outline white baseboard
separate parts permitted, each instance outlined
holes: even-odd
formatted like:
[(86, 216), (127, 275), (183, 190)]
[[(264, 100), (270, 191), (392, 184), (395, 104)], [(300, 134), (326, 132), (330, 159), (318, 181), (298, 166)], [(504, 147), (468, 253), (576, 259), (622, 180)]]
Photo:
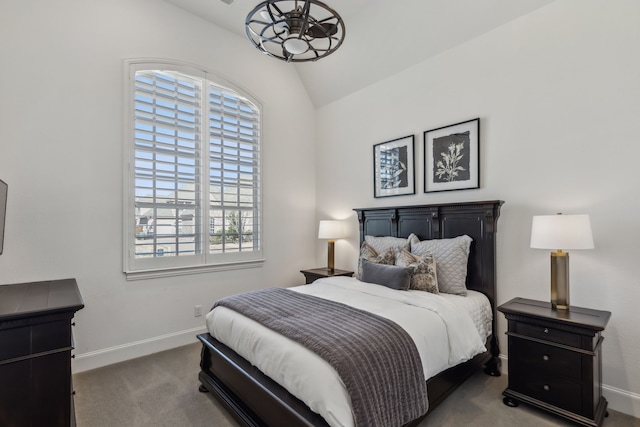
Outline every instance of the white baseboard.
[[(640, 394), (635, 393), (604, 384), (603, 385), (603, 394), (608, 402), (608, 408), (632, 416), (636, 418), (640, 418)], [(504, 375), (508, 375), (508, 358), (506, 355), (500, 354), (501, 366), (501, 371)]]
[(154, 353), (193, 343), (197, 341), (196, 335), (207, 331), (205, 327), (199, 327), (192, 329), (173, 333), (138, 341), (122, 345), (76, 355), (72, 365), (73, 373), (77, 373), (144, 356)]
[(613, 410), (630, 415), (636, 418), (640, 418), (640, 394), (638, 394), (607, 385), (603, 383), (603, 394), (608, 402), (608, 407)]

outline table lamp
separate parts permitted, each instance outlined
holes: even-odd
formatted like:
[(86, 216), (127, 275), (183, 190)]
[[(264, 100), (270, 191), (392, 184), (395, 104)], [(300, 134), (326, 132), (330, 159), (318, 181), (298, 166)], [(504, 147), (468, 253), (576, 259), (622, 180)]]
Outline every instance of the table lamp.
[(569, 254), (563, 250), (570, 249), (594, 249), (594, 244), (591, 230), (590, 219), (588, 215), (568, 215), (558, 214), (556, 215), (547, 215), (533, 216), (530, 245), (531, 248), (546, 249), (553, 249), (557, 251), (551, 253), (551, 302), (553, 310), (569, 310)]
[(319, 226), (318, 239), (328, 239), (328, 270), (333, 273), (335, 269), (334, 266), (334, 254), (335, 240), (346, 236), (344, 224), (342, 221), (334, 220), (321, 220)]

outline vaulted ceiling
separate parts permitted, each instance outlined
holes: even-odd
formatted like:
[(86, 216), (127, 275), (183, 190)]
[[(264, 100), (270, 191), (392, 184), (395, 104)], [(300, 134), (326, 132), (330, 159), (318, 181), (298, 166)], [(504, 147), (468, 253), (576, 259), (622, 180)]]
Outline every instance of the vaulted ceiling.
[[(321, 107), (456, 46), (550, 3), (555, 0), (376, 0), (322, 0), (330, 7), (337, 11), (345, 21), (346, 33), (343, 45), (333, 54), (316, 62), (292, 63), (287, 66), (295, 67), (314, 105)], [(245, 38), (244, 22), (247, 15), (261, 1), (257, 0), (164, 0), (174, 5)]]

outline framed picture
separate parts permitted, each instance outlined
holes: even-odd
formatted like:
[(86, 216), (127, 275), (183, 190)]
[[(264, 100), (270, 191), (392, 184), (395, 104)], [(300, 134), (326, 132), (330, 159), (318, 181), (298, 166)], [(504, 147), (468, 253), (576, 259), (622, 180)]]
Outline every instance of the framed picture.
[(385, 142), (374, 145), (373, 149), (374, 159), (374, 197), (378, 198), (381, 197), (415, 194), (414, 147), (414, 136), (412, 135)]
[(424, 193), (431, 192), (479, 188), (479, 118), (431, 130), (424, 132), (424, 156), (425, 172)]

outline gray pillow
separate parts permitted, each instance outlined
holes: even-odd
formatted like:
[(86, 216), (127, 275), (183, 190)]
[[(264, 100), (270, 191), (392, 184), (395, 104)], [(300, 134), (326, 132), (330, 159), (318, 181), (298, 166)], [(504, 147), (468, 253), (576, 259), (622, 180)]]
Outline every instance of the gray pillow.
[(410, 286), (414, 267), (406, 267), (374, 263), (363, 259), (362, 262), (362, 276), (360, 280), (370, 283), (382, 285), (397, 290), (408, 290)]

